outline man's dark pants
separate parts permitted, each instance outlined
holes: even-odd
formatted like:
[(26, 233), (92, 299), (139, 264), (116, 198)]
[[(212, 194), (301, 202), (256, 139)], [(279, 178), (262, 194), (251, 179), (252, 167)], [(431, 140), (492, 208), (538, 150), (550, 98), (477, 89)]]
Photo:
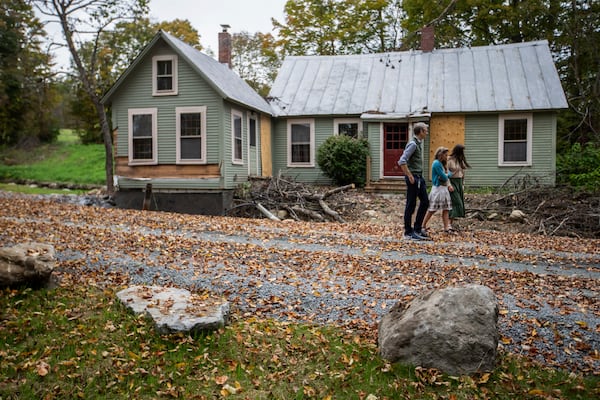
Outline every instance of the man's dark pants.
[(409, 179), (405, 176), (405, 180), (407, 185), (406, 202), (404, 216), (405, 235), (409, 235), (413, 232), (412, 223), (412, 216), (415, 210), (417, 198), (419, 199), (419, 205), (416, 216), (414, 226), (414, 231), (420, 232), (425, 215), (429, 206), (429, 202), (426, 183), (423, 177), (419, 175), (414, 175), (414, 184), (411, 184)]

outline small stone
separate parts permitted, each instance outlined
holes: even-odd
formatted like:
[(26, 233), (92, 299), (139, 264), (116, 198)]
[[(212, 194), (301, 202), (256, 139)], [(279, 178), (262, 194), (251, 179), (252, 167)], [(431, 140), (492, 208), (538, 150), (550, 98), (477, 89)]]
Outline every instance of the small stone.
[(513, 210), (510, 215), (509, 217), (509, 221), (514, 222), (522, 223), (525, 222), (526, 216), (526, 215), (523, 211), (519, 210)]
[(487, 220), (491, 221), (494, 220), (498, 219), (498, 213), (491, 213), (487, 215)]
[(225, 300), (216, 296), (201, 296), (193, 294), (185, 289), (155, 286), (133, 286), (116, 293), (119, 300), (136, 314), (147, 314), (154, 320), (157, 329), (160, 333), (213, 331), (222, 327), (226, 324), (229, 312), (229, 303)]

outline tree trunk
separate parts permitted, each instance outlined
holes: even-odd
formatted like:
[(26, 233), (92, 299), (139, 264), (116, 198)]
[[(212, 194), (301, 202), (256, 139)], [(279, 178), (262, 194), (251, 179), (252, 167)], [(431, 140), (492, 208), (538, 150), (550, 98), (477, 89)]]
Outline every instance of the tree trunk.
[(111, 197), (114, 193), (114, 184), (113, 177), (114, 173), (113, 168), (113, 147), (111, 131), (103, 104), (100, 103), (100, 99), (96, 96), (94, 99), (94, 103), (99, 117), (105, 149), (105, 162), (106, 182), (107, 194)]
[[(89, 70), (85, 67), (78, 49), (74, 41), (74, 36), (77, 32), (69, 20), (69, 16), (75, 11), (69, 7), (76, 5), (71, 4), (67, 5), (52, 3), (49, 7), (55, 12), (51, 13), (58, 18), (62, 28), (65, 40), (83, 87), (94, 105), (98, 116), (105, 148), (105, 160), (106, 184), (108, 196), (114, 194), (113, 173), (113, 161), (112, 138), (109, 125), (104, 106), (101, 103), (101, 97), (98, 93), (98, 85), (94, 73), (97, 63), (97, 48), (94, 49), (89, 64)], [(96, 34), (96, 43), (102, 31), (101, 28)]]

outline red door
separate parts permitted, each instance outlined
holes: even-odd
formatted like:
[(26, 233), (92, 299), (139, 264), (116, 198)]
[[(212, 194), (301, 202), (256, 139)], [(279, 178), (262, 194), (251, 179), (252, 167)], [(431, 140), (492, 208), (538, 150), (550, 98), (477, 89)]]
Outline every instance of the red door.
[(402, 154), (405, 147), (408, 141), (408, 123), (384, 123), (383, 160), (384, 160), (383, 171), (384, 177), (404, 176), (397, 162)]

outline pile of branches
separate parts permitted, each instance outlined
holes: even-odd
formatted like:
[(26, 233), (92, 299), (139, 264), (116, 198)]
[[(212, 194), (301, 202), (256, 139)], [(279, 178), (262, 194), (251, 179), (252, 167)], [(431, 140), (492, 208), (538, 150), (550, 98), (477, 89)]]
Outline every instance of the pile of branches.
[(475, 217), (484, 218), (484, 214), (495, 212), (501, 215), (508, 215), (514, 210), (521, 210), (525, 215), (525, 222), (530, 227), (529, 232), (552, 236), (567, 236), (583, 238), (600, 238), (600, 193), (576, 192), (569, 188), (560, 187), (528, 186), (508, 193), (495, 195), (479, 208), (470, 210)]
[(292, 178), (280, 176), (269, 178), (259, 178), (251, 179), (247, 185), (243, 185), (238, 188), (234, 196), (234, 205), (227, 214), (231, 216), (254, 218), (265, 217), (278, 222), (283, 219), (293, 219), (299, 221), (316, 221), (320, 222), (333, 221), (341, 223), (346, 222), (338, 210), (348, 205), (338, 202), (336, 194), (354, 188), (354, 184), (328, 189), (323, 188), (323, 192), (317, 192), (315, 187), (296, 182)]

